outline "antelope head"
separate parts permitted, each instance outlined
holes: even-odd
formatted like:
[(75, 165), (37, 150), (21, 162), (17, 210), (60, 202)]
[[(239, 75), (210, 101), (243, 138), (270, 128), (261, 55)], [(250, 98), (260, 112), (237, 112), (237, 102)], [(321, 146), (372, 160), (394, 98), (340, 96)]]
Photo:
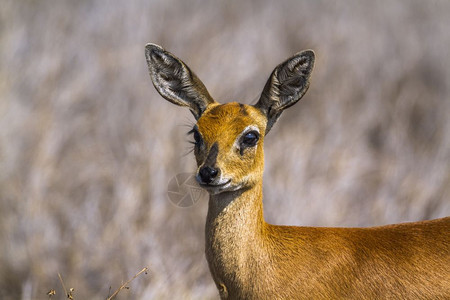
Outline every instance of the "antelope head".
[(305, 93), (309, 86), (309, 80), (314, 64), (314, 52), (310, 50), (303, 51), (296, 54), (276, 67), (269, 78), (258, 102), (254, 105), (247, 105), (234, 102), (221, 105), (212, 98), (204, 85), (185, 63), (169, 52), (157, 45), (147, 43), (145, 52), (151, 79), (156, 89), (162, 97), (175, 104), (189, 108), (197, 122), (190, 132), (193, 136), (194, 142), (194, 151), (198, 167), (196, 177), (200, 185), (212, 194), (251, 188), (257, 183), (261, 181), (264, 167), (264, 155), (263, 148), (264, 138), (278, 118), (283, 110), (295, 104)]

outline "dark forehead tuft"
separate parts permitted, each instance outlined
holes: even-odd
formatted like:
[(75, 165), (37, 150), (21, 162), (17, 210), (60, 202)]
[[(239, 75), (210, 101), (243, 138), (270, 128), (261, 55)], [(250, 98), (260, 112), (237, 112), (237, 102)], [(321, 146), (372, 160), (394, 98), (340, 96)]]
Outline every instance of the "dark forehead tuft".
[(248, 113), (244, 105), (240, 103), (239, 104), (240, 112), (244, 115), (248, 115)]
[(241, 114), (247, 116), (248, 114), (247, 110), (244, 104), (234, 102), (230, 103), (226, 103), (221, 105), (215, 106), (217, 107), (212, 108), (209, 114), (214, 115), (225, 114), (223, 113), (230, 114)]

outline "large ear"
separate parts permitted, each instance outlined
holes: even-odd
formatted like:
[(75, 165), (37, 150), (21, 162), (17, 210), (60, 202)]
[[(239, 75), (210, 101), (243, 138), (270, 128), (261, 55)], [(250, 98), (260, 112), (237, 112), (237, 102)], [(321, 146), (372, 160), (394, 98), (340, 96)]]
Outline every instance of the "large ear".
[(302, 98), (308, 89), (309, 85), (309, 79), (314, 66), (315, 55), (312, 50), (306, 50), (296, 54), (276, 67), (269, 78), (266, 84), (259, 100), (255, 107), (259, 108), (267, 117), (268, 120), (266, 130), (266, 135), (281, 114), (283, 110), (293, 105)]
[(171, 102), (180, 106), (184, 106), (189, 107), (195, 118), (199, 119), (201, 115), (205, 110), (208, 105), (214, 102), (203, 83), (198, 78), (189, 68), (187, 65), (171, 53), (159, 46), (154, 44), (147, 44), (145, 48), (145, 53), (150, 76), (154, 86), (161, 96)]

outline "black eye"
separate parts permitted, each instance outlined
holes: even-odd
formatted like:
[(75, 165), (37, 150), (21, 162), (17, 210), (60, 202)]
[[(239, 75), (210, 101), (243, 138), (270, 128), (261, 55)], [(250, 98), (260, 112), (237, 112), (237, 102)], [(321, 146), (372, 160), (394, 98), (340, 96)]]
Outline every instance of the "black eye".
[(242, 145), (245, 147), (251, 147), (255, 146), (259, 139), (259, 133), (255, 131), (250, 131), (243, 136), (242, 141)]
[(195, 144), (199, 145), (201, 142), (201, 137), (198, 131), (195, 130), (193, 134), (194, 139), (195, 143)]
[(194, 128), (188, 132), (188, 135), (192, 134), (194, 139), (194, 141), (190, 141), (190, 143), (194, 144), (196, 146), (200, 146), (202, 143), (202, 139), (200, 134), (197, 129), (198, 128)]

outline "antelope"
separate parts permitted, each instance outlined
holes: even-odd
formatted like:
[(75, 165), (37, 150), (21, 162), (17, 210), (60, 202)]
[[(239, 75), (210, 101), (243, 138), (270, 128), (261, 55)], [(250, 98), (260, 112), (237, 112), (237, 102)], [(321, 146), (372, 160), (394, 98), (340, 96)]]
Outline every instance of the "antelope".
[(338, 228), (279, 226), (266, 223), (263, 216), (263, 201), (264, 139), (284, 110), (298, 102), (308, 89), (316, 55), (310, 50), (299, 52), (277, 66), (271, 74), (256, 105), (248, 105), (235, 102), (220, 104), (212, 98), (204, 85), (185, 63), (158, 45), (146, 44), (145, 52), (150, 76), (154, 86), (161, 96), (172, 103), (189, 108), (197, 121), (191, 132), (195, 141), (194, 152), (197, 164), (196, 178), (200, 186), (208, 191), (209, 199), (205, 233), (206, 256), (210, 271), (222, 299), (450, 299), (450, 217), (433, 220), (367, 228)]

